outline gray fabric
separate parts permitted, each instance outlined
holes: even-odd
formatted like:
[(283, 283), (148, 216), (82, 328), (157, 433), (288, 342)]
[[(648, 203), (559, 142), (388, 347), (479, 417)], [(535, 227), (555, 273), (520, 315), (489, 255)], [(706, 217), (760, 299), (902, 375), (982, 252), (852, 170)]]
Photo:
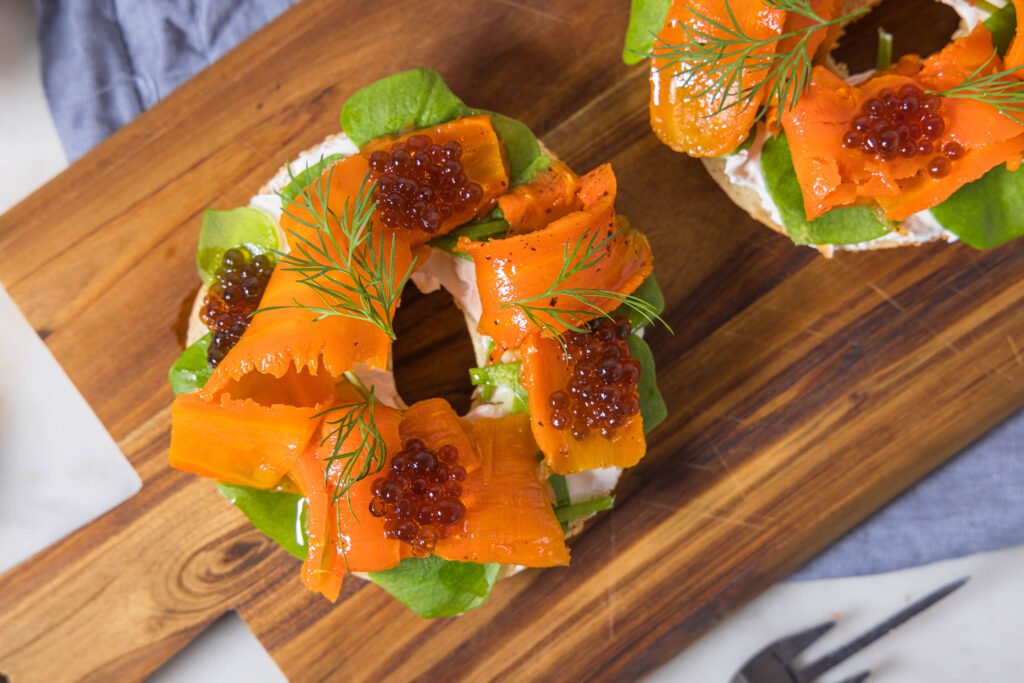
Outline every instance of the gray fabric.
[(793, 579), (809, 579), (870, 574), (910, 567), (978, 552), (995, 550), (1024, 543), (1024, 410), (997, 427), (890, 503), (795, 573)]
[[(55, 122), (70, 159), (75, 159), (227, 51), (291, 4), (289, 0), (63, 0), (38, 0), (45, 89)], [(800, 579), (876, 573), (1024, 542), (1024, 418), (1022, 411), (846, 536), (795, 574)]]
[(200, 71), (292, 4), (295, 0), (36, 0), (45, 90), (56, 127), (71, 162), (77, 159), (92, 147)]

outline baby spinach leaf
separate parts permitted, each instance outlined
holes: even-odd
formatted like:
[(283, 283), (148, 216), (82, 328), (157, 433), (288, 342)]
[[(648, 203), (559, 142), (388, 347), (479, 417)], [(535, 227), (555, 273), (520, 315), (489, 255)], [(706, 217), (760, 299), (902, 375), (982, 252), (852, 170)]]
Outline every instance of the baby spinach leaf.
[(537, 138), (527, 126), (518, 120), (493, 112), (478, 109), (473, 111), (474, 114), (481, 113), (490, 115), (497, 134), (504, 140), (510, 167), (510, 185), (514, 186), (528, 182), (536, 172), (548, 168), (552, 161), (549, 157), (542, 155)]
[(528, 395), (520, 380), (521, 362), (512, 363), (499, 363), (479, 368), (471, 368), (469, 372), (472, 385), (484, 387), (482, 395), (485, 400), (490, 400), (496, 388), (502, 387), (511, 391), (513, 396), (511, 408), (512, 414), (529, 412)]
[(652, 52), (656, 35), (665, 24), (671, 0), (632, 0), (629, 24), (627, 29), (622, 57), (626, 64), (633, 65), (643, 60)]
[(300, 495), (279, 491), (260, 490), (244, 486), (224, 483), (218, 483), (217, 488), (230, 502), (241, 510), (257, 529), (273, 540), (277, 542), (291, 554), (300, 559), (305, 559), (308, 533), (307, 506), (304, 498)]
[(812, 221), (808, 221), (804, 207), (804, 198), (794, 170), (790, 148), (785, 135), (781, 133), (778, 137), (770, 138), (764, 143), (761, 159), (761, 166), (767, 188), (779, 211), (784, 227), (795, 244), (801, 245), (858, 243), (877, 238), (890, 232), (889, 224), (867, 207), (844, 207), (833, 209)]
[(375, 138), (409, 129), (436, 125), (470, 113), (469, 109), (448, 87), (438, 72), (431, 69), (419, 68), (395, 74), (370, 84), (352, 94), (343, 106), (341, 113), (341, 125), (343, 130), (360, 148)]
[(614, 496), (605, 496), (590, 500), (563, 506), (559, 506), (555, 508), (555, 515), (559, 522), (564, 525), (568, 522), (574, 519), (587, 516), (593, 513), (613, 508), (614, 502)]
[(1016, 31), (1016, 16), (1015, 7), (1012, 2), (1008, 2), (1005, 6), (994, 13), (982, 23), (988, 28), (992, 35), (992, 40), (998, 54), (1004, 56)]
[(483, 603), (493, 587), (501, 567), (498, 563), (479, 564), (444, 560), (435, 556), (423, 558), (407, 558), (396, 567), (385, 571), (371, 572), (368, 577), (414, 612), (424, 618), (454, 616), (479, 606)]
[(335, 162), (345, 158), (346, 154), (332, 154), (322, 158), (314, 165), (299, 169), (294, 167), (290, 168), (294, 177), (280, 192), (282, 203), (282, 209), (287, 209), (292, 200), (315, 179), (320, 177), (325, 169)]
[(472, 260), (472, 257), (467, 254), (455, 251), (459, 237), (464, 236), (476, 241), (486, 241), (490, 239), (504, 237), (510, 225), (500, 216), (500, 209), (495, 208), (489, 216), (499, 215), (499, 217), (486, 217), (481, 220), (463, 225), (449, 233), (433, 239), (428, 242), (428, 246), (448, 252), (466, 260)]
[(993, 248), (1024, 235), (1024, 167), (1010, 172), (1004, 164), (990, 170), (980, 178), (964, 185), (946, 200), (931, 209), (932, 214), (941, 225), (958, 236), (963, 242), (977, 249)]
[(214, 275), (221, 263), (225, 251), (232, 248), (244, 247), (254, 256), (274, 250), (279, 247), (277, 230), (272, 218), (262, 211), (249, 207), (242, 207), (229, 210), (206, 209), (203, 215), (197, 253), (197, 265), (202, 282), (208, 286), (213, 280)]
[(630, 347), (632, 356), (638, 360), (641, 366), (641, 374), (637, 389), (644, 429), (645, 434), (649, 433), (658, 425), (666, 419), (668, 413), (666, 405), (656, 383), (656, 374), (653, 356), (646, 342), (640, 337), (634, 334), (629, 337), (627, 341)]
[(186, 393), (191, 393), (201, 388), (209, 378), (213, 371), (207, 359), (208, 350), (212, 337), (211, 332), (207, 334), (185, 349), (169, 370), (168, 379), (175, 396)]
[[(665, 308), (665, 298), (653, 272), (642, 282), (632, 295), (647, 302), (653, 306), (655, 314), (660, 316)], [(647, 319), (632, 307), (623, 304), (611, 312), (610, 316), (614, 318), (622, 317), (628, 319), (634, 331), (643, 328), (647, 323)]]

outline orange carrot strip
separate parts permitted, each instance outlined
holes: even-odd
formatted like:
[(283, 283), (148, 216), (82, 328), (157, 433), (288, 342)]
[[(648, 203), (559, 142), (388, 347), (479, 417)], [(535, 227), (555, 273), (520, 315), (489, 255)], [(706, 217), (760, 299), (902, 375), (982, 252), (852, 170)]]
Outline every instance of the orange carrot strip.
[[(718, 156), (735, 150), (747, 136), (759, 109), (767, 96), (763, 86), (748, 105), (738, 104), (721, 109), (721, 98), (716, 96), (714, 78), (704, 68), (683, 84), (680, 74), (692, 64), (683, 62), (669, 63), (670, 52), (658, 49), (666, 45), (679, 45), (685, 47), (689, 40), (685, 28), (725, 37), (724, 31), (698, 18), (694, 12), (698, 12), (726, 27), (733, 27), (728, 8), (745, 34), (757, 40), (771, 39), (783, 33), (786, 16), (784, 11), (767, 7), (761, 0), (702, 0), (673, 0), (668, 11), (666, 24), (659, 32), (654, 45), (654, 54), (665, 53), (651, 60), (651, 84), (650, 117), (653, 130), (662, 141), (673, 149), (694, 156)], [(756, 87), (763, 74), (746, 73), (737, 81), (742, 88)], [(751, 53), (754, 58), (775, 54), (777, 42), (771, 42)], [(728, 51), (740, 53), (744, 45), (734, 45)], [(735, 95), (731, 95), (726, 105), (736, 101)]]
[(514, 187), (507, 193), (497, 199), (505, 220), (510, 224), (509, 235), (525, 234), (541, 229), (553, 221), (571, 212), (583, 207), (577, 195), (578, 177), (565, 163), (556, 161), (547, 169), (536, 174), (529, 183)]
[(482, 465), (464, 481), (462, 500), (466, 507), (465, 518), (449, 537), (439, 540), (434, 554), (446, 559), (484, 563), (492, 562), (537, 567), (565, 565), (569, 564), (569, 552), (564, 543), (564, 534), (553, 512), (551, 495), (547, 483), (541, 478), (536, 457), (537, 449), (530, 431), (528, 416), (519, 414), (496, 419), (480, 419), (473, 424), (470, 436)]
[(333, 558), (337, 535), (324, 478), (324, 465), (317, 455), (315, 446), (307, 449), (295, 463), (291, 475), (299, 486), (308, 504), (307, 518), (308, 524), (307, 556), (303, 564), (301, 575), (303, 583), (312, 591), (321, 593), (333, 602), (337, 599), (345, 572), (335, 573)]
[(605, 163), (592, 170), (579, 179), (579, 189), (578, 194), (583, 207), (590, 207), (604, 199), (614, 199), (617, 193), (617, 182), (610, 164)]
[[(352, 485), (347, 495), (336, 502), (332, 507), (338, 522), (339, 560), (353, 571), (380, 571), (396, 566), (404, 555), (399, 541), (385, 537), (384, 518), (373, 517), (368, 510), (373, 497), (372, 484), (376, 479), (385, 476), (392, 457), (402, 449), (398, 426), (403, 414), (399, 411), (379, 404), (374, 407), (374, 422), (386, 445), (387, 457), (383, 468), (379, 474), (368, 476)], [(360, 447), (362, 437), (354, 432), (343, 444), (341, 453), (350, 452)], [(333, 437), (318, 449), (318, 457), (323, 461), (333, 453)], [(340, 461), (331, 467), (329, 478), (332, 488), (338, 483)]]
[[(253, 373), (280, 379), (291, 369), (304, 368), (315, 375), (321, 368), (334, 379), (360, 363), (377, 368), (386, 368), (391, 341), (387, 334), (373, 324), (341, 315), (331, 315), (317, 321), (318, 314), (295, 306), (299, 304), (314, 308), (325, 308), (325, 303), (317, 292), (301, 282), (302, 274), (276, 267), (260, 305), (262, 311), (254, 315), (247, 331), (219, 365), (201, 392), (204, 398), (210, 399)], [(368, 163), (362, 156), (354, 155), (337, 163), (321, 177), (326, 187), (329, 178), (329, 207), (338, 215), (343, 215), (347, 201), (349, 214), (353, 211), (354, 200), (369, 169)], [(316, 231), (300, 221), (313, 221), (310, 212), (292, 204), (288, 210), (294, 217), (283, 215), (281, 223), (293, 251), (301, 238), (317, 242)], [(398, 279), (403, 276), (413, 261), (408, 242), (396, 238), (393, 268)], [(391, 263), (391, 233), (373, 232), (371, 249), (384, 240), (385, 263)], [(352, 286), (352, 278), (333, 270), (331, 276)], [(344, 239), (338, 235), (342, 248), (347, 247)]]
[[(506, 350), (517, 348), (534, 327), (521, 309), (503, 305), (544, 294), (555, 282), (563, 265), (566, 247), (571, 252), (576, 244), (581, 243), (578, 258), (593, 235), (596, 244), (620, 230), (611, 195), (597, 200), (590, 206), (555, 221), (542, 230), (483, 243), (461, 238), (457, 249), (473, 257), (482, 306), (478, 331), (493, 338), (496, 344), (495, 357)], [(599, 263), (567, 278), (560, 289), (593, 289), (628, 294), (635, 290), (652, 269), (653, 259), (649, 244), (643, 234), (635, 230), (624, 229), (602, 249), (604, 256)], [(558, 296), (544, 301), (534, 301), (531, 305), (560, 310), (588, 310), (588, 306), (568, 296)], [(590, 300), (591, 305), (607, 311), (617, 306), (617, 302), (604, 298)], [(566, 327), (541, 313), (560, 332)]]
[(196, 392), (177, 396), (172, 405), (172, 430), (169, 457), (171, 465), (175, 468), (226, 482), (263, 489), (270, 488), (277, 484), (309, 442), (320, 422), (311, 418), (327, 404), (298, 407), (280, 404), (262, 405), (250, 399), (238, 400), (224, 394), (218, 401), (206, 402)]
[(376, 150), (389, 151), (394, 143), (419, 134), (428, 136), (436, 144), (443, 145), (449, 141), (456, 141), (462, 147), (461, 165), (468, 180), (479, 184), (483, 191), (481, 199), (473, 204), (468, 204), (442, 223), (438, 231), (430, 234), (418, 229), (402, 229), (403, 237), (411, 244), (415, 245), (444, 234), (477, 216), (484, 214), (493, 207), (499, 195), (505, 192), (509, 185), (509, 167), (502, 142), (498, 137), (489, 115), (477, 115), (457, 119), (432, 127), (414, 130), (400, 136), (388, 136), (371, 141), (360, 151), (366, 159)]
[(550, 469), (560, 475), (609, 466), (632, 467), (647, 453), (642, 420), (639, 413), (633, 416), (622, 426), (618, 428), (611, 439), (603, 437), (595, 429), (583, 440), (576, 440), (567, 429), (558, 430), (551, 426), (548, 399), (554, 391), (566, 389), (570, 376), (561, 349), (556, 341), (534, 333), (529, 336), (522, 347), (522, 382), (529, 395), (531, 410), (531, 429)]

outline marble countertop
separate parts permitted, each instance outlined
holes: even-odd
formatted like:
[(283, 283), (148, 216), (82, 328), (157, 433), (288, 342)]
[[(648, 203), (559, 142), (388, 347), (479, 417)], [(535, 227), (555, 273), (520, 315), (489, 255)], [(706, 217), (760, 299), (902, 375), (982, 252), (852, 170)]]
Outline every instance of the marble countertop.
[[(875, 576), (778, 584), (733, 615), (648, 680), (725, 683), (747, 657), (774, 639), (834, 617), (840, 623), (805, 653), (812, 658), (840, 645), (922, 595), (958, 577), (969, 575), (972, 580), (963, 588), (821, 679), (831, 683), (870, 667), (876, 683), (960, 683), (965, 681), (1010, 682), (1024, 680), (1018, 650), (1024, 635), (1024, 583), (1020, 578), (1024, 547)], [(8, 569), (133, 495), (140, 488), (139, 480), (97, 418), (4, 291), (0, 290), (0, 572)], [(0, 144), (0, 211), (5, 211), (68, 164), (51, 122), (40, 83), (32, 1), (12, 0), (0, 6)], [(221, 618), (150, 678), (163, 681), (282, 681), (283, 675), (236, 614)], [(63, 428), (49, 429), (56, 415)]]

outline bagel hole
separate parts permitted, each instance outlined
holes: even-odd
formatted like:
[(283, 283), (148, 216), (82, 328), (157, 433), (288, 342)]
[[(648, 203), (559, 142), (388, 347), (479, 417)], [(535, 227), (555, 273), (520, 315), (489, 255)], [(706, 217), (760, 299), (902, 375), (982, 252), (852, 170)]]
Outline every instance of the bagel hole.
[(457, 413), (464, 414), (470, 409), (470, 397), (473, 387), (469, 379), (469, 369), (476, 366), (475, 356), (463, 314), (446, 291), (442, 290), (423, 295), (412, 283), (403, 290), (401, 302), (393, 322), (397, 338), (393, 346), (393, 357), (396, 386), (400, 396), (408, 404), (428, 398), (442, 398), (450, 402)]
[(838, 46), (831, 54), (834, 61), (847, 65), (850, 75), (875, 69), (878, 43), (878, 29), (882, 28), (893, 35), (893, 62), (906, 54), (917, 54), (925, 58), (939, 51), (947, 45), (960, 23), (960, 18), (954, 10), (936, 0), (884, 0), (866, 15), (852, 24), (846, 26)]

